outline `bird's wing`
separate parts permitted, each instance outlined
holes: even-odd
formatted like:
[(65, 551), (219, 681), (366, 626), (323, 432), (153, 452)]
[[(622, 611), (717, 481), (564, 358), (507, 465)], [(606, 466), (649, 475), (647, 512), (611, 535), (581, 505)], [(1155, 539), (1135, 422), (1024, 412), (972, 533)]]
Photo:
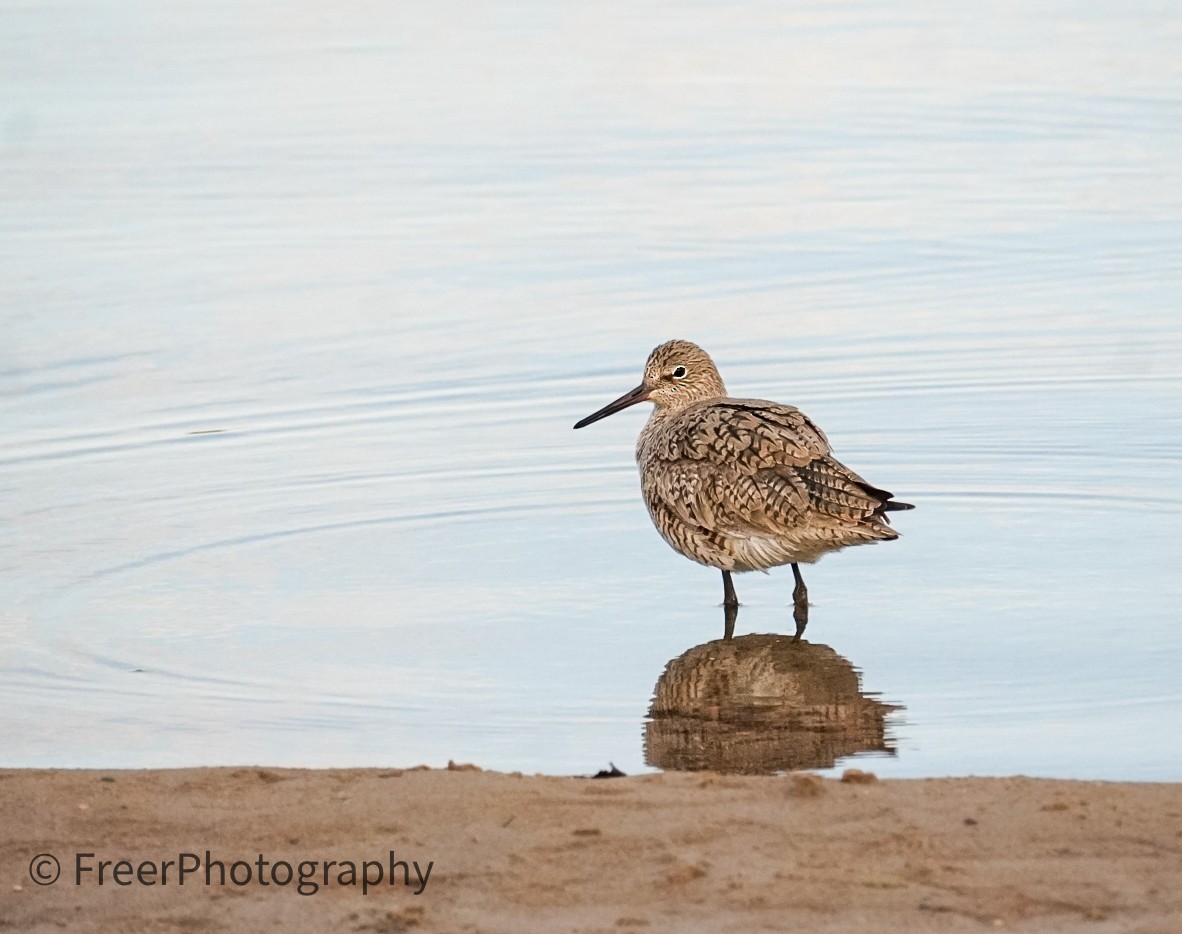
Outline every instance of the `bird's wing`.
[(651, 448), (652, 454), (664, 461), (694, 461), (713, 465), (730, 464), (747, 472), (770, 468), (783, 464), (801, 466), (829, 453), (829, 444), (823, 432), (795, 407), (757, 400), (723, 399), (691, 406), (661, 429), (658, 441)]
[(874, 488), (831, 456), (826, 435), (797, 408), (759, 400), (726, 399), (691, 408), (661, 432), (660, 442), (649, 447), (648, 456), (660, 464), (646, 480), (646, 495), (657, 498), (689, 524), (734, 534), (776, 534), (784, 529), (805, 526), (855, 523), (880, 514), (890, 494)]

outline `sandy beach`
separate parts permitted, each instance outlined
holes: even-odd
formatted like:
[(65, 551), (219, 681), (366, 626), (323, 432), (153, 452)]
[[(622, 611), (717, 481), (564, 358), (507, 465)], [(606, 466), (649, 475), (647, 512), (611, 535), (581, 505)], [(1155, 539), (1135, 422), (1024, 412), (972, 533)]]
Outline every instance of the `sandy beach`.
[(870, 773), (851, 772), (844, 782), (799, 772), (777, 778), (676, 772), (605, 780), (492, 773), (453, 764), (452, 769), (320, 770), (233, 768), (152, 771), (10, 770), (0, 772), (0, 813), (3, 817), (0, 929), (26, 932), (237, 931), (276, 927), (295, 932), (746, 931), (1015, 931), (1177, 932), (1182, 924), (1182, 785), (987, 778), (876, 781)]

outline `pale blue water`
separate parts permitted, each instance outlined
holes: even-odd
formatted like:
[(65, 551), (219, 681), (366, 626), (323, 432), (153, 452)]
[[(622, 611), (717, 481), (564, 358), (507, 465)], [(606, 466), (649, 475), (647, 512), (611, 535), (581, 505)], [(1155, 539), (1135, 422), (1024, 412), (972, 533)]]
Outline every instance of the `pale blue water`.
[[(889, 719), (897, 755), (858, 761), (883, 775), (1025, 774), (1182, 780), (1182, 584), (1177, 540), (1182, 504), (1182, 16), (1171, 3), (1066, 3), (983, 12), (934, 4), (599, 3), (583, 5), (209, 3), (192, 8), (111, 2), (9, 5), (0, 11), (0, 653), (0, 763), (7, 766), (372, 765), (474, 761), (486, 767), (564, 773), (643, 768), (642, 732), (653, 687), (668, 660), (721, 634), (720, 578), (672, 553), (649, 526), (631, 460), (640, 408), (574, 433), (570, 424), (635, 384), (648, 349), (671, 336), (697, 340), (713, 353), (733, 393), (798, 404), (825, 429), (840, 459), (918, 508), (897, 518), (900, 542), (840, 553), (805, 571), (814, 605), (808, 634), (863, 669), (863, 688), (905, 708)], [(790, 631), (791, 572), (739, 577), (739, 632)]]

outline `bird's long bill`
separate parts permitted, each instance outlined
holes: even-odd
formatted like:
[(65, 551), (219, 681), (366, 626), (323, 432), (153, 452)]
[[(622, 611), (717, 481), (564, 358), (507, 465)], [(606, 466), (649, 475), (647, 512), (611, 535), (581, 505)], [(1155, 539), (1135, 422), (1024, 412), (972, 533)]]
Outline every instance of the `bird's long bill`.
[(577, 422), (573, 427), (579, 429), (639, 402), (645, 401), (650, 397), (648, 388), (643, 383), (601, 409)]

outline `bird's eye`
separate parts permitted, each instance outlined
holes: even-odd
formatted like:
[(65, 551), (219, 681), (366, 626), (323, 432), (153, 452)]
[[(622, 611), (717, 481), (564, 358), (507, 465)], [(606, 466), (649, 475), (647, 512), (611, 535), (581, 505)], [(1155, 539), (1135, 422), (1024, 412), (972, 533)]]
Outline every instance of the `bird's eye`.
[(682, 379), (686, 377), (687, 373), (687, 367), (680, 365), (674, 368), (671, 374), (674, 379)]

